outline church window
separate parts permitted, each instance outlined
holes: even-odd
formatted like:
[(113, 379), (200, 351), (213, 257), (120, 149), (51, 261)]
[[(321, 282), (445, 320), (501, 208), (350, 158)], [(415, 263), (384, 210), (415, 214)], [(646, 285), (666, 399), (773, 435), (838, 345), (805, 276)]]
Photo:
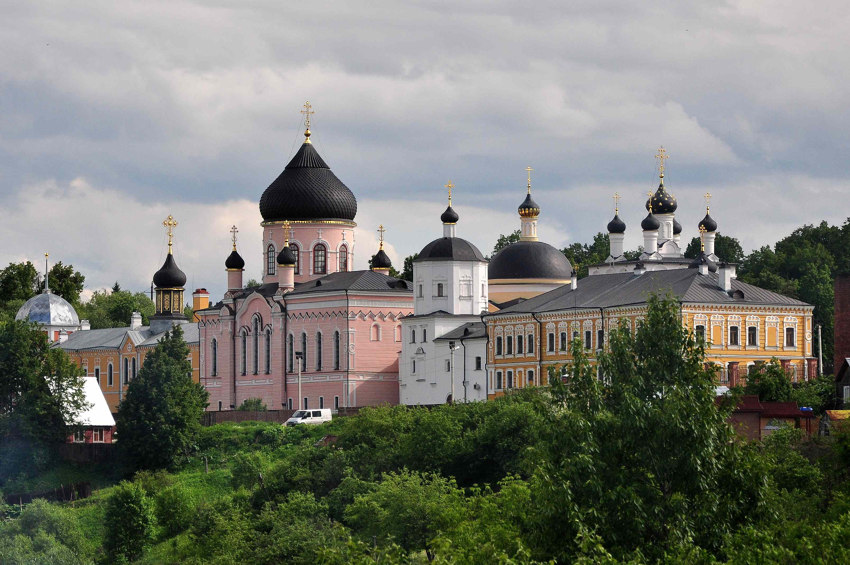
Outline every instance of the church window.
[(700, 342), (704, 342), (705, 340), (705, 326), (703, 325), (699, 325), (695, 326), (695, 338)]
[(739, 326), (731, 326), (729, 329), (729, 346), (740, 346), (739, 339)]
[(292, 410), (293, 408), (293, 400), (290, 396), (287, 401), (287, 408), (288, 410)]
[(482, 359), (480, 356), (476, 356), (475, 359), (475, 370), (481, 370), (482, 368)]
[[(565, 332), (560, 332), (560, 350), (564, 352), (567, 348), (567, 333)], [(553, 351), (554, 350), (554, 346), (551, 346), (548, 350)]]
[(271, 371), (271, 331), (269, 328), (265, 333), (265, 373), (270, 375)]
[(416, 330), (412, 328), (411, 331), (411, 336), (410, 343), (416, 343)]
[(247, 373), (247, 336), (246, 332), (242, 329), (241, 338), (241, 363), (240, 367), (241, 369), (241, 374), (244, 375)]
[(276, 254), (274, 245), (270, 244), (267, 248), (267, 275), (274, 275), (276, 271)]
[(125, 385), (128, 383), (129, 379), (129, 359), (126, 358), (122, 361), (124, 361), (123, 366), (122, 384)]
[(506, 336), (506, 354), (511, 355), (513, 354), (513, 336)]
[(589, 329), (585, 331), (584, 341), (584, 345), (585, 349), (589, 350), (592, 349), (592, 333)]
[(213, 339), (211, 342), (211, 376), (217, 376), (217, 340)]
[(338, 410), (339, 408), (339, 396), (334, 396), (334, 409)]
[(528, 334), (527, 339), (527, 349), (529, 353), (529, 354), (533, 353), (534, 343), (534, 339), (533, 334)]
[(506, 373), (506, 388), (510, 389), (513, 388), (513, 371), (508, 370)]
[(604, 342), (604, 330), (600, 329), (598, 330), (597, 331), (597, 349), (600, 350), (603, 348)]
[(340, 370), (340, 332), (335, 330), (334, 335), (334, 343), (333, 348), (334, 364), (333, 368), (336, 370)]
[(422, 333), (422, 341), (423, 343), (427, 342), (427, 329), (425, 328), (423, 328)]
[(223, 404), (222, 401), (218, 401), (218, 411), (222, 411)]
[(291, 333), (288, 337), (288, 359), (287, 357), (288, 365), (288, 371), (293, 373), (294, 369), (294, 337)]
[(401, 340), (401, 327), (400, 325), (396, 325), (394, 329), (394, 341), (396, 342), (400, 342)]
[(319, 398), (319, 407), (320, 409), (324, 408), (324, 398), (325, 397), (321, 396)]
[(135, 358), (133, 358), (131, 362), (132, 369), (131, 376), (132, 379), (135, 379), (137, 372), (137, 362)]
[(418, 286), (418, 298), (423, 298), (424, 294), (423, 293), (423, 286), (424, 285), (420, 284)]
[(758, 346), (758, 335), (757, 328), (753, 326), (749, 326), (747, 329), (747, 346)]
[(472, 280), (465, 280), (461, 281), (459, 285), (460, 297), (465, 298), (472, 298)]
[(437, 297), (444, 297), (444, 284), (442, 283), (437, 283)]
[(112, 363), (109, 363), (107, 367), (107, 386), (112, 387), (114, 383), (113, 380), (114, 379), (113, 374), (113, 367)]
[(572, 333), (572, 339), (574, 340), (578, 339), (579, 336), (579, 332), (576, 330), (575, 329)]
[[(547, 350), (552, 353), (555, 349), (555, 334), (550, 332), (547, 337), (548, 337)], [(562, 343), (563, 343), (565, 339), (565, 335), (563, 332), (562, 335)]]
[(794, 328), (789, 327), (785, 329), (785, 347), (795, 347), (796, 345), (795, 332)]
[(306, 333), (302, 333), (301, 340), (301, 351), (302, 355), (301, 362), (301, 370), (306, 371), (307, 347), (307, 337)]
[(322, 334), (317, 332), (316, 337), (316, 370), (322, 370)]
[(527, 373), (527, 380), (529, 384), (533, 384), (534, 382), (534, 371), (532, 370), (528, 370)]
[(496, 372), (496, 377), (495, 388), (498, 390), (502, 388), (502, 374), (501, 370)]
[(498, 355), (502, 355), (502, 337), (497, 335), (496, 340), (496, 350), (495, 354)]
[(259, 335), (260, 331), (259, 324), (260, 324), (259, 319), (255, 317), (253, 321), (253, 346), (252, 350), (253, 360), (253, 374), (259, 374)]
[(524, 352), (524, 340), (523, 335), (517, 335), (516, 340), (516, 348), (517, 354), (523, 354)]
[(94, 370), (94, 375), (98, 384), (100, 384), (100, 367), (96, 367)]
[(370, 337), (371, 341), (381, 341), (381, 328), (377, 323), (373, 323), (371, 327)]
[(344, 245), (340, 247), (338, 254), (338, 272), (348, 272), (348, 256), (347, 247)]
[(324, 244), (317, 244), (313, 249), (313, 274), (327, 274), (326, 258), (327, 251)]
[(295, 275), (300, 274), (300, 251), (298, 245), (292, 242), (290, 242), (289, 246), (293, 253), (295, 257)]
[(303, 400), (303, 404), (302, 409), (308, 409), (309, 407), (309, 402), (308, 397), (304, 397)]

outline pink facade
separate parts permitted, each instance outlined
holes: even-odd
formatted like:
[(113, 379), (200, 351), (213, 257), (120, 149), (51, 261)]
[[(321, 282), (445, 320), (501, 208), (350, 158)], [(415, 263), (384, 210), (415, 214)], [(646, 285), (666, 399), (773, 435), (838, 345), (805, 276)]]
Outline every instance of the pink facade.
[(298, 259), (295, 271), (295, 282), (299, 283), (309, 281), (328, 274), (339, 272), (348, 272), (353, 270), (354, 250), (354, 231), (355, 223), (341, 220), (333, 221), (291, 221), (288, 234), (282, 221), (263, 221), (263, 238), (265, 253), (265, 261), (263, 265), (263, 283), (277, 282), (277, 255), (283, 247), (288, 235), (290, 247), (296, 252)]

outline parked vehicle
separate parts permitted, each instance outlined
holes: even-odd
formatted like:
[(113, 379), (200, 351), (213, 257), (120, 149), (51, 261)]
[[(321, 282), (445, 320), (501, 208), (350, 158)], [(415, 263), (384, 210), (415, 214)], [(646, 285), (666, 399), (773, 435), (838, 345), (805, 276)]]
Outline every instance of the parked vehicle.
[(332, 417), (331, 409), (323, 408), (324, 409), (300, 410), (296, 411), (285, 423), (286, 426), (294, 426), (300, 424), (319, 424), (331, 421)]

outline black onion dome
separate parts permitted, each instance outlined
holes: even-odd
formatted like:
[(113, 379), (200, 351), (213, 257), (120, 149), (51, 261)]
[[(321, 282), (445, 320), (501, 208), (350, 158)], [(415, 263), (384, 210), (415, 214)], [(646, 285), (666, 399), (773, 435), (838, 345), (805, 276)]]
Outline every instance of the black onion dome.
[(703, 228), (707, 232), (715, 232), (717, 229), (717, 224), (707, 212), (706, 215), (699, 223), (698, 227)]
[(518, 212), (521, 217), (531, 217), (538, 216), (540, 212), (540, 208), (538, 204), (533, 200), (530, 193), (528, 193), (525, 199), (518, 208)]
[(677, 235), (681, 234), (682, 230), (683, 229), (681, 224), (674, 218), (673, 223), (673, 235)]
[(442, 261), (446, 260), (465, 261), (487, 261), (482, 253), (471, 243), (461, 238), (455, 237), (442, 237), (431, 242), (422, 249), (414, 262), (427, 261)]
[(651, 202), (652, 212), (656, 214), (667, 214), (674, 213), (677, 208), (677, 200), (673, 195), (667, 192), (662, 181), (657, 190), (653, 196), (646, 201), (645, 208), (649, 211)]
[(455, 224), (459, 221), (459, 216), (455, 210), (449, 205), (440, 217), (442, 223), (447, 224)]
[(244, 259), (241, 256), (234, 248), (230, 255), (226, 258), (225, 265), (226, 269), (231, 270), (240, 270), (244, 269), (245, 263)]
[(608, 233), (619, 234), (625, 233), (626, 229), (626, 225), (620, 218), (618, 214), (615, 214), (614, 218), (607, 224)]
[(717, 272), (717, 265), (715, 262), (708, 258), (704, 251), (701, 251), (699, 255), (690, 263), (688, 268), (698, 268), (701, 264), (706, 264), (709, 272)]
[(573, 271), (572, 265), (565, 255), (549, 244), (538, 241), (518, 241), (503, 248), (489, 261), (488, 280), (513, 279), (546, 279), (569, 280)]
[(644, 219), (641, 223), (642, 230), (647, 231), (651, 231), (660, 229), (660, 222), (653, 213), (649, 213)]
[(179, 288), (185, 285), (187, 278), (184, 272), (178, 268), (174, 259), (173, 254), (169, 253), (161, 269), (156, 272), (153, 277), (153, 281), (156, 287), (161, 288)]
[(342, 220), (353, 220), (357, 211), (357, 202), (354, 195), (333, 173), (317, 152), (311, 143), (304, 143), (283, 171), (269, 186), (264, 192), (260, 201), (260, 211), (264, 221), (301, 220), (333, 219)]
[(392, 267), (391, 261), (389, 257), (383, 249), (380, 249), (372, 258), (371, 265), (372, 269), (388, 269)]
[(289, 266), (293, 266), (296, 264), (297, 260), (295, 253), (289, 245), (287, 245), (282, 248), (277, 257), (277, 261), (278, 265)]

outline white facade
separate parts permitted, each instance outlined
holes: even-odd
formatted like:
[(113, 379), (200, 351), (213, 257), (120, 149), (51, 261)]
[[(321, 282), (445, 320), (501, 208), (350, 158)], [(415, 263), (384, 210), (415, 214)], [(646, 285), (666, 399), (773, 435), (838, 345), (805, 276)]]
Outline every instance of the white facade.
[(438, 311), (442, 311), (458, 315), (478, 315), (487, 309), (488, 302), (487, 283), (487, 263), (476, 261), (423, 261), (414, 263), (414, 315), (422, 315)]

